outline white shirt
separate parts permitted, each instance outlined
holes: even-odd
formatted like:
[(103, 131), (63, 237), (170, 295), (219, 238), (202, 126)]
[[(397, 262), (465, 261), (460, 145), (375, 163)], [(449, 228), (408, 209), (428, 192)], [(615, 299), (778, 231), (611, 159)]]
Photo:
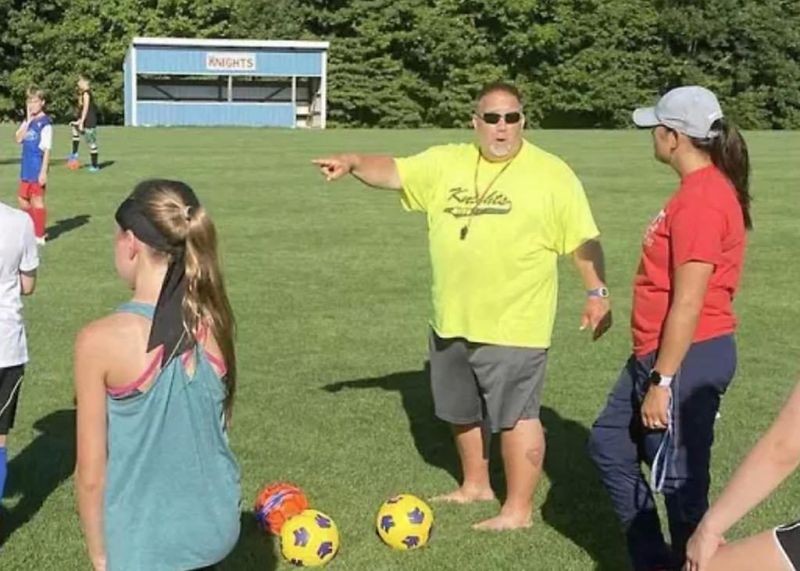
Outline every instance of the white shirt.
[(52, 125), (47, 125), (42, 128), (40, 136), (40, 142), (39, 146), (40, 150), (45, 151), (51, 150), (52, 147), (53, 131)]
[(20, 272), (31, 272), (39, 266), (39, 260), (32, 220), (28, 214), (0, 203), (0, 369), (25, 364), (28, 360), (28, 356), (24, 325), (21, 312), (22, 308)]

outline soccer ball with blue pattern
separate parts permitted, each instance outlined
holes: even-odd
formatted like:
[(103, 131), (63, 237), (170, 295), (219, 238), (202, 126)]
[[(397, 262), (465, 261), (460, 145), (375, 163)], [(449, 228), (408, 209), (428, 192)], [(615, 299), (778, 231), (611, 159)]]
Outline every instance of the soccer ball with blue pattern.
[(402, 494), (387, 500), (380, 508), (377, 515), (376, 523), (378, 535), (390, 547), (401, 550), (410, 550), (424, 546), (429, 540), (433, 523), (433, 513), (430, 507), (423, 501), (417, 497), (407, 494)]
[(334, 558), (339, 549), (339, 537), (338, 528), (331, 518), (321, 512), (312, 509), (308, 509), (292, 517), (281, 528), (281, 551), (284, 558), (290, 563), (296, 566), (302, 566), (313, 567), (325, 565)]

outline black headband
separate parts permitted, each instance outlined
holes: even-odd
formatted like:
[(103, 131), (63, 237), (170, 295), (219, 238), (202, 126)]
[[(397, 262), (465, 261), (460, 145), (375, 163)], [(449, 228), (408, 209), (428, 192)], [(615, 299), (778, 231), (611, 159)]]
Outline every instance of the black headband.
[[(160, 291), (153, 318), (147, 349), (149, 352), (163, 344), (164, 348), (162, 365), (166, 364), (171, 357), (188, 349), (194, 344), (192, 338), (187, 335), (184, 327), (182, 306), (186, 288), (185, 263), (185, 244), (171, 243), (150, 219), (144, 206), (135, 196), (135, 191), (133, 196), (127, 198), (116, 211), (115, 218), (120, 227), (126, 231), (131, 231), (137, 239), (158, 251), (172, 256)], [(180, 193), (187, 201), (186, 217), (190, 217), (193, 209), (199, 207), (199, 203), (191, 188), (179, 182), (183, 187)], [(141, 185), (156, 181), (147, 181)]]
[(166, 253), (172, 253), (175, 249), (166, 238), (156, 227), (148, 217), (144, 206), (134, 198), (130, 197), (123, 201), (116, 211), (115, 218), (118, 224), (123, 230), (130, 231), (141, 241), (150, 246), (158, 251)]

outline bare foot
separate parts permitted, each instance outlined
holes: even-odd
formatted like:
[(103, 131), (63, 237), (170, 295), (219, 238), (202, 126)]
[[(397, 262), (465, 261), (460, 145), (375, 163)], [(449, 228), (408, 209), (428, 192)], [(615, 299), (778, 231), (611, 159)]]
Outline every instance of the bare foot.
[(453, 503), (462, 504), (466, 504), (476, 502), (491, 501), (495, 500), (494, 492), (489, 488), (466, 488), (462, 486), (454, 491), (449, 493), (436, 496), (430, 499), (433, 502)]
[(531, 528), (532, 524), (530, 515), (505, 515), (501, 513), (500, 515), (475, 524), (471, 527), (475, 530), (488, 531), (500, 531)]

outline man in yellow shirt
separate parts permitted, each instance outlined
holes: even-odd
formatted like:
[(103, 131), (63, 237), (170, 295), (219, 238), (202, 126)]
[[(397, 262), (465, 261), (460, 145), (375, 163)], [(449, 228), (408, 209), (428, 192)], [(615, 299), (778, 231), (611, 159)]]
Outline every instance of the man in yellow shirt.
[(458, 489), (437, 499), (461, 503), (494, 499), (482, 426), (500, 432), (508, 495), (499, 515), (473, 526), (477, 529), (512, 529), (531, 526), (533, 494), (542, 470), (545, 444), (539, 413), (546, 361), (556, 310), (558, 256), (572, 253), (588, 294), (581, 327), (591, 327), (596, 340), (611, 324), (610, 303), (604, 281), (604, 261), (597, 230), (580, 181), (565, 163), (523, 139), (524, 118), (519, 90), (507, 83), (494, 83), (481, 90), (473, 120), (479, 143), (436, 146), (414, 156), (396, 159), (389, 156), (342, 154), (313, 161), (330, 182), (349, 173), (370, 186), (399, 190), (404, 208), (427, 213), (433, 280), (433, 312), (430, 339), (431, 380), (436, 416), (452, 424), (463, 471), (463, 482)]

